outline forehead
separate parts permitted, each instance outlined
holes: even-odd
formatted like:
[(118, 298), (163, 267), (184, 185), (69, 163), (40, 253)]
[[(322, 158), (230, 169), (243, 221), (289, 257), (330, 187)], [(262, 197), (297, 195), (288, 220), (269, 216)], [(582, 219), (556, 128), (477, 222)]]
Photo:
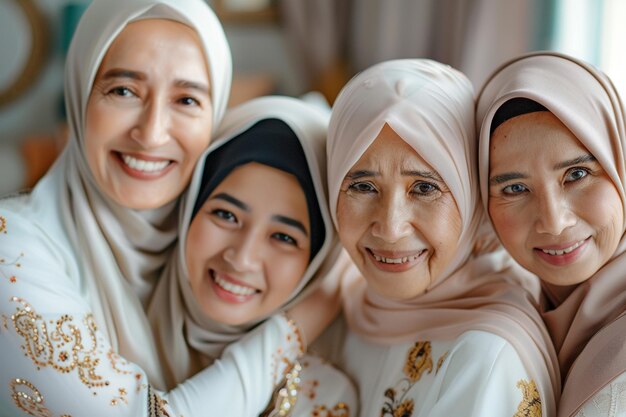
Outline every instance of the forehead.
[(176, 58), (206, 61), (202, 44), (198, 35), (194, 29), (182, 23), (166, 19), (146, 19), (128, 23), (113, 41), (107, 51), (101, 63), (101, 68), (108, 64), (115, 65), (120, 61), (125, 61), (149, 63), (141, 60), (158, 57), (159, 51), (166, 48), (172, 48), (183, 57)]
[(560, 159), (573, 154), (585, 154), (590, 152), (567, 127), (552, 113), (547, 111), (540, 111), (517, 116), (501, 124), (493, 133), (490, 143), (490, 164), (514, 164), (528, 159), (537, 160), (537, 158)]
[(385, 124), (375, 139), (354, 166), (364, 168), (368, 167), (372, 169), (393, 168), (401, 169), (406, 168), (426, 168), (431, 169), (430, 165), (421, 157), (415, 149), (411, 146), (387, 124)]

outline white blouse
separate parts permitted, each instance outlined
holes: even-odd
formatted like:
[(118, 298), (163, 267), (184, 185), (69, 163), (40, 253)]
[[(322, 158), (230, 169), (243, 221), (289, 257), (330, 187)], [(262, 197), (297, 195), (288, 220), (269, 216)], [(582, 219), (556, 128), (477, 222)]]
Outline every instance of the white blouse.
[(578, 417), (609, 417), (626, 416), (626, 373), (623, 373), (605, 387), (592, 398), (586, 402), (576, 415)]
[(324, 345), (338, 339), (339, 325), (336, 330), (330, 329), (318, 346), (319, 351), (331, 356), (338, 355), (334, 359), (345, 372), (353, 378), (359, 392), (361, 417), (444, 417), (457, 416), (470, 417), (541, 416), (541, 401), (534, 381), (530, 379), (515, 349), (504, 338), (482, 331), (468, 331), (453, 341), (446, 342), (431, 340), (423, 340), (391, 346), (375, 344), (347, 330), (343, 348), (331, 352)]
[[(10, 211), (0, 208), (0, 415), (5, 416), (158, 416), (162, 415), (191, 417), (205, 414), (209, 407), (213, 416), (257, 416), (266, 409), (273, 393), (302, 353), (302, 347), (296, 327), (284, 315), (276, 315), (224, 351), (221, 359), (167, 393), (152, 388), (145, 373), (139, 366), (124, 359), (112, 348), (110, 342), (99, 329), (102, 323), (96, 323), (74, 259), (67, 251), (26, 215), (22, 217), (18, 210)], [(337, 402), (309, 404), (332, 407), (342, 398), (330, 398)], [(300, 409), (306, 409), (306, 402), (301, 402)]]

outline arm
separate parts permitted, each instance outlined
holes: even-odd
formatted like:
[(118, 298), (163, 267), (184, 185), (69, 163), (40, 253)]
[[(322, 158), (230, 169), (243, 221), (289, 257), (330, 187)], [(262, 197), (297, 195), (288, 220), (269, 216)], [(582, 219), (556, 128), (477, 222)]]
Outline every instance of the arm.
[[(274, 317), (247, 337), (227, 349), (220, 361), (166, 393), (155, 391), (141, 368), (118, 355), (100, 331), (91, 314), (89, 305), (68, 268), (50, 248), (50, 243), (33, 236), (36, 231), (22, 220), (22, 231), (18, 222), (11, 223), (9, 233), (0, 233), (0, 378), (0, 409), (12, 415), (37, 415), (142, 416), (157, 415), (184, 416), (206, 415), (208, 409), (212, 415), (257, 415), (266, 405), (276, 382), (282, 379), (282, 374), (301, 352), (295, 326), (283, 316)], [(24, 236), (30, 237), (27, 246)]]

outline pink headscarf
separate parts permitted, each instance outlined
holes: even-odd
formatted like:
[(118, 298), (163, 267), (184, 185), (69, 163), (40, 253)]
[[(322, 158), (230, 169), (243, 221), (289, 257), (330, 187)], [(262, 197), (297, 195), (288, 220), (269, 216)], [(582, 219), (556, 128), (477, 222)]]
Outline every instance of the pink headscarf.
[(548, 334), (534, 304), (532, 294), (522, 287), (533, 283), (523, 281), (529, 276), (515, 265), (502, 249), (476, 255), (473, 250), (481, 237), (488, 242), (494, 235), (483, 221), (484, 213), (480, 203), (477, 172), (473, 90), (469, 81), (464, 75), (450, 67), (430, 60), (409, 59), (389, 61), (378, 64), (357, 75), (344, 87), (334, 106), (331, 118), (327, 148), (328, 159), (329, 199), (333, 220), (337, 226), (336, 210), (340, 186), (346, 174), (372, 143), (386, 123), (441, 175), (454, 196), (462, 221), (462, 229), (458, 251), (448, 267), (430, 286), (425, 293), (412, 299), (400, 301), (387, 299), (371, 290), (355, 266), (345, 279), (344, 311), (351, 330), (377, 343), (392, 344), (422, 339), (453, 340), (469, 330), (481, 330), (500, 335), (512, 344), (522, 359), (529, 374), (536, 383), (542, 400), (543, 413), (547, 416), (555, 414), (559, 383), (558, 367)]
[[(626, 214), (625, 194), (626, 180), (624, 143), (626, 136), (624, 109), (617, 91), (606, 75), (590, 65), (562, 54), (544, 52), (526, 55), (506, 63), (490, 77), (478, 99), (477, 120), (481, 121), (479, 162), (481, 190), (485, 207), (487, 206), (489, 167), (490, 127), (495, 113), (501, 105), (512, 98), (521, 97), (533, 100), (543, 105), (557, 117), (598, 160), (620, 193)], [(612, 259), (589, 279), (579, 285), (564, 297), (555, 297), (551, 286), (542, 284), (550, 306), (543, 316), (557, 351), (561, 372), (564, 377), (563, 391), (558, 416), (572, 416), (588, 400), (615, 378), (626, 371), (626, 244), (624, 233)]]

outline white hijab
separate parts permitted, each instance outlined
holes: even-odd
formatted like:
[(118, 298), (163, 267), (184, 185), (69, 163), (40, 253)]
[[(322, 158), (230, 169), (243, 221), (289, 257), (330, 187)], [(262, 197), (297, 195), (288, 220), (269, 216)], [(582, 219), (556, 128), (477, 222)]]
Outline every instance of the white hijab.
[(53, 229), (60, 223), (59, 238), (69, 240), (73, 256), (78, 264), (79, 286), (89, 305), (99, 329), (105, 334), (113, 349), (129, 360), (140, 365), (156, 386), (163, 385), (152, 336), (142, 303), (150, 294), (174, 245), (177, 234), (178, 204), (175, 202), (154, 210), (138, 211), (125, 208), (111, 201), (98, 188), (86, 160), (84, 144), (84, 133), (86, 106), (95, 76), (108, 47), (129, 22), (142, 19), (159, 18), (178, 21), (192, 28), (198, 33), (207, 58), (212, 92), (213, 124), (217, 126), (225, 110), (230, 88), (232, 63), (229, 48), (220, 23), (207, 5), (201, 0), (95, 0), (82, 17), (72, 41), (66, 64), (65, 91), (70, 137), (68, 145), (51, 170), (33, 190), (32, 199), (35, 209), (45, 214), (46, 221)]
[(277, 96), (254, 99), (227, 112), (216, 140), (203, 155), (197, 166), (185, 200), (180, 226), (180, 239), (173, 257), (157, 287), (148, 312), (166, 372), (167, 387), (174, 386), (213, 362), (227, 345), (237, 340), (267, 318), (263, 316), (251, 322), (237, 326), (227, 325), (209, 319), (202, 311), (196, 301), (188, 280), (188, 273), (185, 261), (186, 238), (204, 172), (204, 164), (210, 154), (241, 134), (261, 120), (275, 118), (287, 123), (299, 140), (304, 152), (320, 210), (325, 232), (324, 240), (320, 249), (310, 262), (298, 285), (280, 309), (285, 309), (292, 305), (311, 289), (315, 279), (327, 273), (334, 264), (339, 252), (339, 247), (334, 231), (327, 203), (325, 154), (326, 132), (329, 114), (297, 99)]

